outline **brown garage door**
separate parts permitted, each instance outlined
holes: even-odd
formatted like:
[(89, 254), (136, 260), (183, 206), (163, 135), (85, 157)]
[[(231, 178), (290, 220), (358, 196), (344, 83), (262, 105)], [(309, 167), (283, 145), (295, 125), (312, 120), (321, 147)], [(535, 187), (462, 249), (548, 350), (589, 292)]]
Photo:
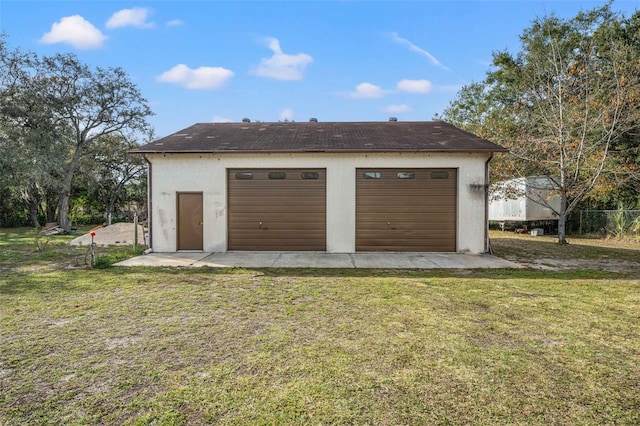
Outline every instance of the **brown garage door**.
[(326, 171), (322, 169), (228, 169), (228, 250), (259, 250), (326, 251)]
[(356, 181), (356, 251), (407, 251), (456, 252), (457, 169), (358, 169)]

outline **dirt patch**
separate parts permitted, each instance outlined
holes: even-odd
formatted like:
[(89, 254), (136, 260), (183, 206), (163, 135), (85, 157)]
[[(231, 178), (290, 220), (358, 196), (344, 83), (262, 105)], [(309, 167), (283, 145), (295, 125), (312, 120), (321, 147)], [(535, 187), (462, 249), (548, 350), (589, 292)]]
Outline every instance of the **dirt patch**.
[(527, 262), (523, 262), (521, 258), (517, 258), (512, 256), (506, 256), (505, 259), (514, 261), (526, 267), (534, 269), (554, 271), (561, 271), (581, 269), (590, 270), (598, 270), (617, 273), (629, 273), (640, 272), (640, 263), (636, 262), (609, 260), (579, 259), (559, 259), (545, 258), (533, 259)]
[(537, 237), (525, 235), (516, 235), (499, 232), (491, 231), (491, 242), (496, 255), (505, 259), (513, 261), (529, 268), (552, 271), (583, 270), (597, 270), (616, 273), (640, 273), (640, 243), (629, 240), (577, 238), (571, 237), (569, 245), (560, 245), (554, 236), (545, 236)]
[[(100, 228), (94, 230), (95, 234), (94, 241), (96, 245), (133, 245), (134, 237), (134, 223), (118, 223), (113, 225)], [(72, 240), (69, 244), (73, 246), (89, 246), (91, 243), (91, 237), (90, 233), (88, 233)], [(138, 225), (138, 245), (145, 246), (148, 239), (146, 232), (142, 225)]]

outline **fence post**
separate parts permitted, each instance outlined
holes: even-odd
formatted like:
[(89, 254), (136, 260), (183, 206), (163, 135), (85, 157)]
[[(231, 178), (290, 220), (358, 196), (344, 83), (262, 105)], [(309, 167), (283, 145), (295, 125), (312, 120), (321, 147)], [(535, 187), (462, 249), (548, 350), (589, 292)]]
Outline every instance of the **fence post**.
[(134, 214), (134, 237), (133, 248), (134, 252), (137, 248), (138, 238), (138, 218), (137, 211), (135, 211)]
[(582, 235), (582, 224), (583, 214), (583, 210), (580, 210), (579, 221), (579, 237), (583, 236)]

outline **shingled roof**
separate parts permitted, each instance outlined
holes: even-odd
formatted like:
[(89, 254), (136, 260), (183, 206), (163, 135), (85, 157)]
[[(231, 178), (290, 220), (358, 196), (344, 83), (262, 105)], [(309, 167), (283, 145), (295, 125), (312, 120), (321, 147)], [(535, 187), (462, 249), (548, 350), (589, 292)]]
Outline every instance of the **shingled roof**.
[(310, 152), (505, 152), (505, 148), (441, 121), (431, 122), (355, 122), (223, 123), (199, 123), (131, 151), (133, 153), (260, 153), (271, 152), (291, 153)]

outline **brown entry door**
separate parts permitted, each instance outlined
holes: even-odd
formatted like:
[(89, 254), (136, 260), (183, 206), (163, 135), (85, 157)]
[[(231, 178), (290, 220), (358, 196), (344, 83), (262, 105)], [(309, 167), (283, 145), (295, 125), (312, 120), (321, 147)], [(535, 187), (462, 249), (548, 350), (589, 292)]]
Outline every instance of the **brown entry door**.
[(182, 192), (184, 193), (177, 193), (177, 250), (203, 250), (203, 197), (202, 193)]

